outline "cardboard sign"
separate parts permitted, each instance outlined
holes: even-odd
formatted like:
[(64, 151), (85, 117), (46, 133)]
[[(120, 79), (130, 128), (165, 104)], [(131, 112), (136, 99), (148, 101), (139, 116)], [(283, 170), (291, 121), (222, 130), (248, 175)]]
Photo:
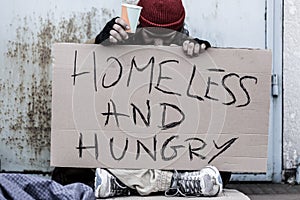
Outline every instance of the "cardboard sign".
[(181, 47), (125, 46), (109, 46), (78, 44), (54, 44), (54, 50), (51, 147), (51, 166), (79, 167), (136, 168), (174, 169), (185, 169), (190, 170), (199, 169), (208, 164), (217, 166), (221, 170), (226, 170), (236, 172), (265, 172), (267, 168), (267, 153), (271, 76), (271, 52), (264, 50), (234, 49), (222, 49), (210, 48), (199, 56), (191, 58), (184, 54)]

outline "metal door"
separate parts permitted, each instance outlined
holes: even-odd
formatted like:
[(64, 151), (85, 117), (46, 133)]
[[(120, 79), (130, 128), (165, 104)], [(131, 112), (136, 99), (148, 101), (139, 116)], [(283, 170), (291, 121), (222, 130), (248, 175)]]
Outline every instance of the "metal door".
[(264, 1), (258, 0), (249, 1), (237, 0), (226, 0), (228, 1), (216, 0), (208, 1), (202, 0), (194, 1), (184, 0), (185, 4), (188, 9), (188, 13), (187, 21), (192, 36), (200, 36), (211, 42), (213, 46), (218, 47), (256, 48), (267, 49), (271, 49), (273, 56), (273, 66), (272, 89), (270, 111), (270, 120), (268, 150), (268, 169), (267, 173), (259, 174), (234, 174), (231, 180), (264, 181), (268, 181), (281, 182), (282, 160), (282, 70), (282, 1), (268, 0)]

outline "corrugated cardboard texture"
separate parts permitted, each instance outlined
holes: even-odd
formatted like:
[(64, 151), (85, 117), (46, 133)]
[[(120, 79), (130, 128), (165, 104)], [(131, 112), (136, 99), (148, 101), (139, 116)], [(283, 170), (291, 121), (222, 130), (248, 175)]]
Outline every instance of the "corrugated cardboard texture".
[(235, 172), (265, 172), (267, 167), (267, 155), (271, 75), (271, 52), (264, 50), (236, 49), (223, 49), (211, 48), (197, 57), (190, 58), (183, 54), (181, 47), (125, 46), (110, 46), (74, 44), (54, 44), (54, 51), (52, 113), (51, 154), (51, 165), (56, 166), (89, 167), (180, 169), (199, 169), (208, 164), (216, 165), (220, 170), (227, 170)]

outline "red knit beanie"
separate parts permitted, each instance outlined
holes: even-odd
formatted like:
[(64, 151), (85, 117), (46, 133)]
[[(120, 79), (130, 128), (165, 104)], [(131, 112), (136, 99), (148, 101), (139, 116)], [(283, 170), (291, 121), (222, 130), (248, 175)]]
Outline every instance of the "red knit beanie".
[(142, 11), (141, 9), (140, 21), (140, 25), (143, 27), (161, 27), (176, 30), (176, 31), (183, 27), (185, 16), (185, 10), (184, 8), (181, 0), (140, 0), (138, 3), (139, 6), (143, 7)]

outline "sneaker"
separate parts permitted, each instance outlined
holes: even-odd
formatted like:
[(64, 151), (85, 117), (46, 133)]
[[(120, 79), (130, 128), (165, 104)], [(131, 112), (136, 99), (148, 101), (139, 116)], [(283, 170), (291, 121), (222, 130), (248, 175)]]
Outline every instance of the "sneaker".
[(213, 166), (207, 166), (199, 171), (183, 172), (182, 173), (175, 171), (172, 178), (171, 187), (165, 193), (166, 196), (199, 196), (212, 197), (217, 195), (222, 192), (223, 186), (221, 177), (219, 172), (217, 168)]
[(119, 196), (129, 196), (130, 194), (130, 188), (125, 185), (114, 176), (106, 170), (104, 169), (98, 168), (96, 169), (95, 180), (95, 197), (98, 198), (103, 198)]

